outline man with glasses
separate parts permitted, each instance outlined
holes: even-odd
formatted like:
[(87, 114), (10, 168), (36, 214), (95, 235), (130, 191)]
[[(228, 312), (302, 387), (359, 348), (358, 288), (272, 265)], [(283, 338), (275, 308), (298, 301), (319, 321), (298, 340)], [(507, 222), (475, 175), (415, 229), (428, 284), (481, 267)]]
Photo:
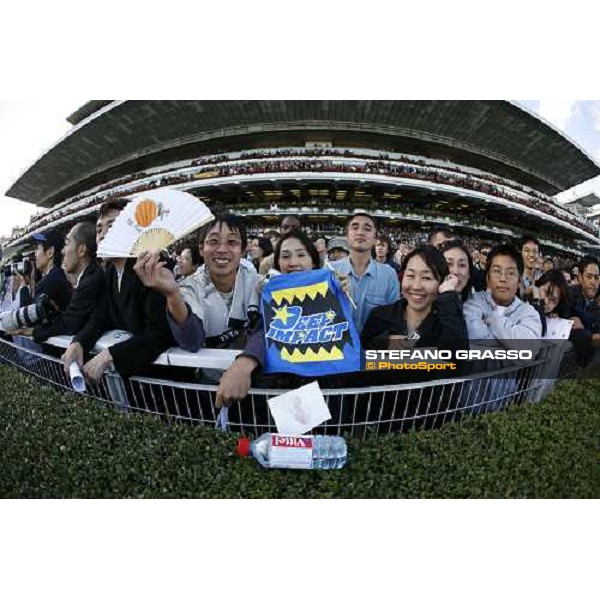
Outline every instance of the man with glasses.
[[(521, 301), (517, 295), (524, 268), (523, 258), (517, 249), (510, 245), (495, 246), (487, 258), (486, 280), (487, 290), (473, 293), (463, 309), (469, 337), (472, 347), (482, 346), (486, 349), (531, 350), (535, 359), (541, 345), (542, 323), (539, 314), (532, 306)], [(519, 390), (519, 379), (513, 374), (508, 373), (485, 381), (482, 385), (467, 387), (460, 400), (463, 407), (469, 407), (477, 413), (498, 410), (504, 407)], [(509, 366), (515, 362), (508, 360), (493, 360), (476, 361), (473, 367), (474, 372), (492, 372)]]
[(536, 263), (539, 257), (539, 242), (534, 236), (525, 236), (521, 241), (521, 252), (524, 265), (524, 270), (521, 281), (520, 292), (521, 298), (528, 294), (531, 294), (534, 283), (541, 275), (541, 268), (536, 268)]
[[(542, 335), (542, 325), (538, 312), (531, 306), (520, 300), (517, 295), (524, 269), (523, 258), (515, 248), (509, 245), (501, 245), (494, 248), (487, 257), (486, 282), (487, 290), (474, 293), (464, 306), (464, 312), (470, 340), (495, 340), (502, 346), (509, 347), (514, 340), (540, 340)], [(539, 344), (532, 347), (528, 344), (527, 349), (539, 349)]]

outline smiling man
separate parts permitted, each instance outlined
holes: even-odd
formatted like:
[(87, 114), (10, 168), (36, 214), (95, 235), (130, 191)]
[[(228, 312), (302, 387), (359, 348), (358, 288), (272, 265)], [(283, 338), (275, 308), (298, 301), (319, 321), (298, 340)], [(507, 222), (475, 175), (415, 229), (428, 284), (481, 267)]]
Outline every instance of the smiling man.
[(347, 240), (350, 252), (348, 257), (331, 264), (335, 271), (349, 278), (350, 294), (356, 305), (353, 315), (355, 325), (360, 334), (372, 309), (376, 307), (394, 303), (399, 299), (400, 291), (398, 278), (395, 271), (387, 264), (378, 263), (371, 255), (376, 242), (377, 232), (377, 224), (374, 218), (366, 213), (357, 212), (348, 221), (346, 226)]
[(521, 297), (531, 294), (534, 282), (542, 275), (541, 268), (538, 268), (539, 258), (539, 242), (534, 236), (525, 236), (521, 241), (521, 253), (524, 266), (524, 270), (522, 274), (520, 287)]
[(239, 216), (224, 214), (200, 229), (198, 240), (204, 259), (204, 264), (178, 285), (173, 275), (160, 261), (156, 254), (142, 253), (136, 262), (135, 271), (145, 285), (162, 294), (166, 299), (167, 317), (176, 342), (183, 349), (194, 352), (203, 347), (222, 348), (244, 348), (247, 329), (258, 315), (258, 277), (255, 270), (242, 261), (242, 254), (247, 242), (246, 228)]

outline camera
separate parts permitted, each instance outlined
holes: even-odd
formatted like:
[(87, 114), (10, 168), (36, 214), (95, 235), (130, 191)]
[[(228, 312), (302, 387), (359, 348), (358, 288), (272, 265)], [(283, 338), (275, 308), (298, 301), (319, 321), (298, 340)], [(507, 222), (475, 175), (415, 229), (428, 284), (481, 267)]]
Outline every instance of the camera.
[(0, 313), (0, 329), (7, 331), (12, 331), (24, 328), (29, 328), (37, 324), (47, 324), (59, 311), (46, 294), (42, 294), (37, 298), (36, 302), (27, 306), (21, 308)]
[(32, 265), (30, 259), (25, 259), (21, 261), (13, 263), (5, 267), (3, 272), (6, 278), (18, 274), (24, 276), (29, 276), (32, 271)]

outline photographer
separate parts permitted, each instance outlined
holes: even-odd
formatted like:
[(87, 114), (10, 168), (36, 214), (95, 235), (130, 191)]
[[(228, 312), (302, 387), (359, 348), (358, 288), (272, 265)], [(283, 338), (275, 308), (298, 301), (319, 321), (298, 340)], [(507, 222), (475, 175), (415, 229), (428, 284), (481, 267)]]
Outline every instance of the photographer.
[(17, 273), (14, 276), (17, 287), (18, 286), (13, 303), (13, 308), (17, 309), (29, 305), (32, 301), (31, 293), (30, 276)]
[[(30, 326), (39, 321), (52, 322), (57, 313), (64, 311), (70, 302), (72, 291), (72, 287), (61, 267), (61, 260), (64, 243), (62, 235), (55, 231), (35, 234), (31, 237), (37, 244), (35, 255), (36, 267), (42, 276), (35, 286), (35, 292), (32, 304), (26, 308), (22, 307), (20, 312), (25, 311), (26, 315), (10, 315), (6, 313), (2, 315), (8, 319), (3, 319), (3, 325), (7, 332), (13, 335), (31, 335), (32, 331)], [(26, 323), (29, 327), (23, 328)], [(31, 345), (33, 349), (38, 349)]]
[(76, 334), (84, 325), (91, 315), (99, 298), (103, 292), (104, 281), (102, 271), (96, 262), (96, 237), (95, 223), (87, 222), (75, 224), (67, 235), (63, 252), (63, 267), (66, 273), (74, 278), (76, 282), (71, 300), (66, 310), (57, 317), (52, 323), (44, 325), (37, 325), (32, 332), (33, 339), (40, 344), (52, 336)]
[(43, 294), (47, 295), (59, 311), (64, 311), (70, 302), (72, 291), (72, 287), (61, 267), (64, 239), (62, 235), (56, 231), (35, 234), (31, 237), (37, 244), (35, 255), (35, 266), (42, 276), (35, 288), (34, 300), (36, 300)]
[[(28, 260), (24, 260), (20, 254), (15, 257), (15, 260), (11, 266), (7, 267), (7, 281), (9, 293), (12, 301), (11, 309), (15, 310), (32, 303), (31, 288), (31, 264)], [(14, 299), (12, 293), (16, 287), (14, 294)]]

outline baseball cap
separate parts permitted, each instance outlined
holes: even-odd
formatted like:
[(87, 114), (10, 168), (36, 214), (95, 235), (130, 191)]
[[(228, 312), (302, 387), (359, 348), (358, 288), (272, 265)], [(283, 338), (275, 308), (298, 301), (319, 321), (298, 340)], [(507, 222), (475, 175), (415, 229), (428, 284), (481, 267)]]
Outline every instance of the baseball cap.
[(346, 238), (342, 237), (334, 237), (328, 242), (327, 246), (327, 250), (330, 251), (334, 249), (341, 249), (349, 253), (349, 247)]
[(58, 232), (54, 230), (49, 231), (34, 233), (31, 237), (35, 243), (42, 243), (47, 246), (51, 246), (59, 250), (63, 249), (64, 243), (64, 239), (63, 235)]

